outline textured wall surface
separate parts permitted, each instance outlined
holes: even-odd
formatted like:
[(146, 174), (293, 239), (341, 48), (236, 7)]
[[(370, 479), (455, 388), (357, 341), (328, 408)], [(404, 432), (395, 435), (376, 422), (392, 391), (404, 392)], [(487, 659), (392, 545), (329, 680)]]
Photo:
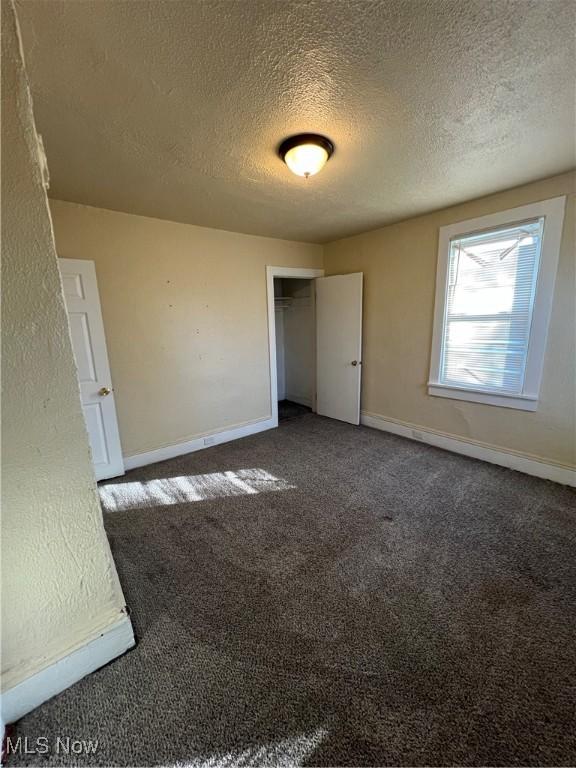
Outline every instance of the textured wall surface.
[(85, 430), (46, 197), (29, 92), (20, 52), (16, 23), (10, 2), (2, 3), (2, 337), (2, 689), (9, 688), (92, 639), (120, 617), (124, 602), (104, 531)]
[(124, 456), (133, 455), (271, 416), (266, 286), (266, 265), (322, 267), (322, 246), (250, 236), (120, 213), (51, 200), (57, 250), (60, 257), (90, 259), (95, 261)]
[[(54, 198), (144, 215), (236, 231), (313, 242), (328, 241), (569, 170), (574, 167), (574, 4), (569, 0), (244, 0), (104, 2), (99, 0), (21, 0), (19, 8), (39, 127), (44, 137), (53, 179)], [(336, 153), (321, 174), (307, 181), (291, 174), (274, 153), (282, 138), (303, 130), (327, 134), (336, 144)]]
[[(364, 271), (364, 332), (362, 408), (376, 414), (571, 466), (576, 465), (576, 404), (575, 209), (576, 175), (571, 173), (549, 179), (328, 245), (324, 251), (326, 274)], [(559, 195), (568, 195), (560, 257), (544, 367), (544, 374), (538, 410), (534, 413), (428, 396), (427, 391), (431, 346), (439, 227)]]

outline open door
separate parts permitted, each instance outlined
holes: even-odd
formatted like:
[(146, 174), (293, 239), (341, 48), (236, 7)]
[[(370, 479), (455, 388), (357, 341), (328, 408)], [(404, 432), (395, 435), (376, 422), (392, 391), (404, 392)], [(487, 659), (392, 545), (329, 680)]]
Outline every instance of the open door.
[(82, 406), (90, 443), (95, 475), (98, 480), (124, 475), (124, 468), (107, 352), (94, 262), (75, 259), (58, 259), (62, 280), (80, 388)]
[(362, 295), (363, 273), (316, 278), (317, 365), (317, 414), (359, 425), (360, 417), (361, 356), (362, 334)]

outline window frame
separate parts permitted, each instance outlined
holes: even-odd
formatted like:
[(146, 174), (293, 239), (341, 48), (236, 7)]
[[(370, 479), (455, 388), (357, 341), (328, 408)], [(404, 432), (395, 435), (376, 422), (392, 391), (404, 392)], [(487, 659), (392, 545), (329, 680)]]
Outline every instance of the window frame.
[[(561, 242), (566, 196), (561, 196), (440, 227), (439, 236), (432, 346), (428, 395), (529, 411), (537, 410), (541, 386), (548, 329), (553, 303), (555, 282)], [(523, 388), (521, 393), (491, 392), (470, 387), (449, 385), (440, 382), (441, 359), (448, 288), (447, 283), (451, 240), (484, 231), (517, 224), (539, 218), (544, 219), (540, 258), (536, 282), (528, 344)]]

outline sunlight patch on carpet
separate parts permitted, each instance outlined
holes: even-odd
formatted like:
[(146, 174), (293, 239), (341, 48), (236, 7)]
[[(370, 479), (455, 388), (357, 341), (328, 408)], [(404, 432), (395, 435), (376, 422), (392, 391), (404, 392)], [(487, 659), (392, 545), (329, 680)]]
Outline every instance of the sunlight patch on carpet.
[(236, 768), (240, 766), (272, 766), (276, 768), (293, 768), (304, 765), (306, 761), (328, 735), (328, 731), (320, 727), (310, 733), (306, 733), (263, 745), (218, 755), (213, 755), (188, 762), (177, 762), (172, 768)]
[(284, 479), (278, 478), (263, 469), (255, 468), (196, 475), (162, 478), (139, 482), (117, 482), (99, 485), (99, 490), (102, 507), (108, 512), (129, 510), (134, 508), (164, 506), (200, 501), (221, 497), (237, 496), (289, 490), (295, 488)]

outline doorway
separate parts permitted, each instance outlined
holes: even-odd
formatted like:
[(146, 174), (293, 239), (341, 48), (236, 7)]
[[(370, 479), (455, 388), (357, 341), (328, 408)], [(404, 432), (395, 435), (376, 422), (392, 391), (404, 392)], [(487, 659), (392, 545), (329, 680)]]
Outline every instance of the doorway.
[[(281, 410), (288, 412), (290, 407), (285, 402), (288, 394), (295, 399), (294, 409), (300, 407), (315, 410), (316, 340), (314, 279), (324, 275), (323, 269), (276, 267), (268, 266), (267, 271), (267, 280), (271, 402), (272, 421), (274, 426), (279, 426), (279, 402), (283, 403)], [(297, 338), (297, 328), (305, 328), (306, 340), (299, 351)]]
[(315, 410), (316, 340), (314, 302), (314, 285), (312, 279), (275, 277), (274, 286), (278, 417), (279, 422), (287, 421)]
[(291, 407), (309, 408), (321, 415), (355, 424), (360, 423), (360, 402), (362, 330), (362, 272), (324, 277), (324, 270), (275, 267), (268, 266), (267, 274), (271, 417), (273, 427), (279, 426), (279, 400), (283, 409), (288, 399)]

